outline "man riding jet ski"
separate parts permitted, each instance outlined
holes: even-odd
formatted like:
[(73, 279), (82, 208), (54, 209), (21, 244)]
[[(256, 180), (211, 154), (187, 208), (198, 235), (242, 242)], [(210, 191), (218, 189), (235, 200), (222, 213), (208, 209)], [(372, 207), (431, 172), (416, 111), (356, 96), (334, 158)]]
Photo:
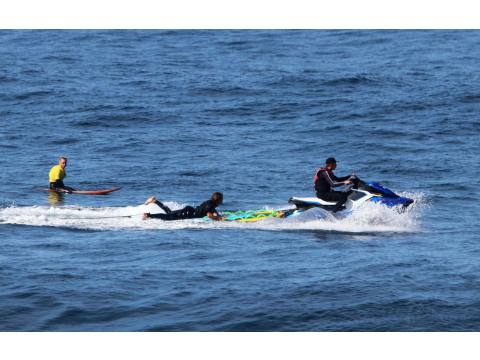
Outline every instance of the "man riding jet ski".
[[(316, 198), (300, 198), (292, 197), (289, 202), (296, 205), (297, 208), (304, 210), (314, 207), (319, 207), (334, 212), (346, 209), (350, 210), (367, 201), (377, 202), (390, 207), (395, 207), (399, 206), (404, 209), (414, 202), (413, 200), (405, 197), (401, 197), (377, 183), (366, 183), (361, 180), (353, 173), (351, 175), (339, 178), (334, 175), (333, 171), (336, 167), (336, 160), (333, 158), (327, 158), (325, 167), (318, 170), (315, 176), (315, 182)], [(333, 191), (332, 188), (341, 186), (344, 185), (352, 185), (347, 191)]]
[(345, 192), (332, 190), (332, 188), (344, 185), (352, 184), (352, 181), (356, 175), (353, 173), (348, 176), (337, 178), (333, 172), (336, 168), (336, 158), (328, 158), (326, 161), (325, 167), (318, 169), (314, 179), (314, 184), (317, 197), (327, 202), (333, 202), (337, 204), (331, 211), (336, 212), (342, 208), (351, 192), (350, 190)]

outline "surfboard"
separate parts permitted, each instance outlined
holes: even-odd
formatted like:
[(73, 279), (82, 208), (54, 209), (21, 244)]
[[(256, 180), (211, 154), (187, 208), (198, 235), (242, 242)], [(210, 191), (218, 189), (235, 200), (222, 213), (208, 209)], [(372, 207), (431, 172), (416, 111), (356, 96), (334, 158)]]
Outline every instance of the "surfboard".
[[(282, 218), (290, 216), (293, 213), (294, 209), (280, 210), (273, 210), (263, 209), (261, 210), (247, 210), (227, 211), (223, 211), (220, 215), (224, 217), (224, 221), (250, 222), (255, 222), (267, 219), (276, 218)], [(207, 217), (202, 218), (206, 221), (213, 221)]]
[[(122, 188), (120, 187), (114, 187), (116, 188), (97, 190), (76, 190), (71, 192), (70, 194), (87, 195), (106, 195), (119, 190)], [(58, 189), (59, 190), (51, 189), (42, 189), (42, 190), (51, 192), (62, 193), (68, 193), (66, 190)]]

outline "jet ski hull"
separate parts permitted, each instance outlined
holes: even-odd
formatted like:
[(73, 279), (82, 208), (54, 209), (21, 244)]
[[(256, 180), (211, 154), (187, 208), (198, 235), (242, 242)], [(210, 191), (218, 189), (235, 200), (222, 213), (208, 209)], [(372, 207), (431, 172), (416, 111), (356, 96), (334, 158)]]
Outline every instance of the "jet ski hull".
[[(403, 211), (415, 201), (412, 199), (400, 196), (396, 194), (392, 191), (375, 182), (365, 183), (361, 181), (358, 181), (358, 185), (350, 189), (352, 191), (347, 200), (342, 210), (353, 210), (360, 205), (366, 202), (372, 202), (381, 204), (393, 208), (397, 208), (401, 211)], [(294, 204), (297, 209), (305, 210), (315, 207), (319, 207), (326, 210), (331, 211), (335, 208), (335, 203), (325, 201), (316, 197), (305, 198), (293, 197), (289, 199), (289, 203)]]

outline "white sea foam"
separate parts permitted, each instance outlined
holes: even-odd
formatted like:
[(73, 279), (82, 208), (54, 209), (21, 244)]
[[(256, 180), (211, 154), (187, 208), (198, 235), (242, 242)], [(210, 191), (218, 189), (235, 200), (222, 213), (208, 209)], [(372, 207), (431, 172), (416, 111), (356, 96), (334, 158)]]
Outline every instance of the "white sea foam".
[[(154, 213), (163, 212), (155, 205), (148, 205), (117, 207), (90, 207), (68, 206), (59, 207), (37, 206), (11, 206), (0, 209), (0, 223), (36, 226), (63, 227), (82, 229), (103, 230), (142, 230), (165, 229), (169, 230), (190, 228), (207, 229), (224, 228), (276, 230), (316, 230), (358, 233), (367, 232), (414, 232), (419, 230), (421, 225), (421, 214), (426, 205), (423, 194), (401, 194), (413, 198), (416, 202), (404, 212), (400, 213), (395, 209), (373, 203), (367, 203), (350, 214), (340, 214), (335, 216), (321, 209), (312, 209), (299, 216), (285, 219), (269, 219), (253, 223), (205, 221), (201, 219), (173, 221), (164, 221), (156, 219), (143, 220), (142, 215), (146, 212)], [(181, 208), (183, 204), (171, 202), (165, 204), (174, 209)]]

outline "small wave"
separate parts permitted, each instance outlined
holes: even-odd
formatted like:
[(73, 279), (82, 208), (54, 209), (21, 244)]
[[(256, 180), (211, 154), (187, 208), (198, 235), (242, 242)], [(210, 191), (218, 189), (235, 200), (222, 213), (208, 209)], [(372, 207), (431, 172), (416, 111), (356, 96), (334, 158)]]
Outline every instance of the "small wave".
[(46, 72), (44, 70), (39, 68), (35, 69), (33, 68), (29, 68), (31, 69), (25, 69), (20, 72), (20, 74), (25, 75), (29, 75), (27, 76), (42, 74)]
[(158, 32), (160, 36), (174, 36), (183, 35), (185, 31), (187, 34), (189, 33), (188, 30), (163, 30)]
[(179, 176), (192, 177), (200, 177), (212, 175), (217, 173), (216, 171), (212, 170), (205, 170), (203, 171), (185, 171), (181, 172), (178, 174)]
[(15, 149), (19, 148), (19, 146), (7, 144), (0, 144), (1, 149), (2, 148), (9, 149)]
[(128, 81), (120, 82), (119, 85), (122, 86), (138, 86), (142, 87), (143, 86), (150, 85), (151, 83), (150, 81), (146, 80), (130, 80)]
[(347, 77), (342, 77), (324, 82), (325, 85), (335, 86), (342, 85), (354, 85), (369, 84), (378, 82), (379, 81), (374, 78), (369, 76), (363, 75), (357, 75), (353, 76)]
[(467, 95), (461, 96), (458, 100), (459, 102), (466, 103), (480, 103), (480, 94), (469, 94)]
[(298, 85), (302, 86), (303, 85), (307, 86), (322, 85), (324, 80), (316, 79), (311, 77), (307, 74), (308, 75), (286, 75), (281, 77), (281, 78), (271, 82), (266, 85), (271, 86), (287, 86)]
[(5, 75), (0, 75), (0, 83), (5, 83), (16, 82), (17, 80), (18, 79)]
[(238, 86), (227, 86), (218, 84), (218, 86), (200, 87), (194, 88), (189, 91), (191, 95), (214, 96), (231, 96), (235, 95), (238, 96), (259, 95), (261, 91), (246, 88)]
[(224, 47), (230, 50), (239, 50), (246, 51), (244, 50), (254, 49), (254, 43), (250, 41), (238, 40), (233, 40), (231, 41), (225, 41), (217, 42), (218, 46)]
[(61, 63), (72, 64), (79, 61), (77, 60), (79, 59), (69, 56), (63, 55), (46, 55), (48, 56), (44, 56), (41, 60), (52, 61), (57, 61)]
[(51, 141), (52, 144), (59, 145), (65, 145), (74, 144), (80, 142), (80, 140), (75, 138), (67, 138), (63, 139), (56, 139)]
[[(253, 107), (241, 106), (236, 107), (222, 108), (209, 109), (205, 111), (208, 113), (213, 114), (217, 116), (254, 116), (258, 114), (258, 110)], [(235, 126), (251, 126), (251, 124), (247, 122), (242, 123), (239, 122), (232, 125)]]
[(361, 85), (369, 85), (381, 83), (392, 83), (398, 80), (393, 79), (383, 78), (377, 76), (360, 74), (356, 75), (339, 77), (330, 79), (320, 78), (312, 78), (311, 72), (303, 75), (292, 75), (284, 76), (280, 79), (270, 83), (269, 86), (288, 86), (290, 87), (294, 85), (299, 86), (308, 86), (309, 88), (316, 89), (323, 87), (337, 86), (354, 85), (356, 86)]
[(113, 114), (111, 115), (104, 115), (98, 116), (93, 119), (89, 119), (76, 122), (72, 124), (77, 127), (104, 127), (108, 128), (115, 127), (115, 128), (122, 127), (127, 127), (133, 124), (137, 125), (141, 123), (147, 123), (153, 120), (149, 117), (141, 114), (140, 115), (132, 114)]
[(71, 113), (78, 113), (99, 112), (104, 111), (102, 112), (117, 110), (116, 106), (112, 105), (104, 104), (97, 104), (99, 105), (87, 106), (81, 106), (77, 108), (72, 110)]
[(17, 100), (25, 100), (37, 97), (42, 97), (51, 95), (55, 94), (51, 91), (31, 91), (33, 92), (28, 92), (16, 95), (14, 98)]
[(228, 41), (230, 42), (225, 42), (222, 44), (229, 46), (240, 46), (245, 45), (250, 43), (247, 41)]

